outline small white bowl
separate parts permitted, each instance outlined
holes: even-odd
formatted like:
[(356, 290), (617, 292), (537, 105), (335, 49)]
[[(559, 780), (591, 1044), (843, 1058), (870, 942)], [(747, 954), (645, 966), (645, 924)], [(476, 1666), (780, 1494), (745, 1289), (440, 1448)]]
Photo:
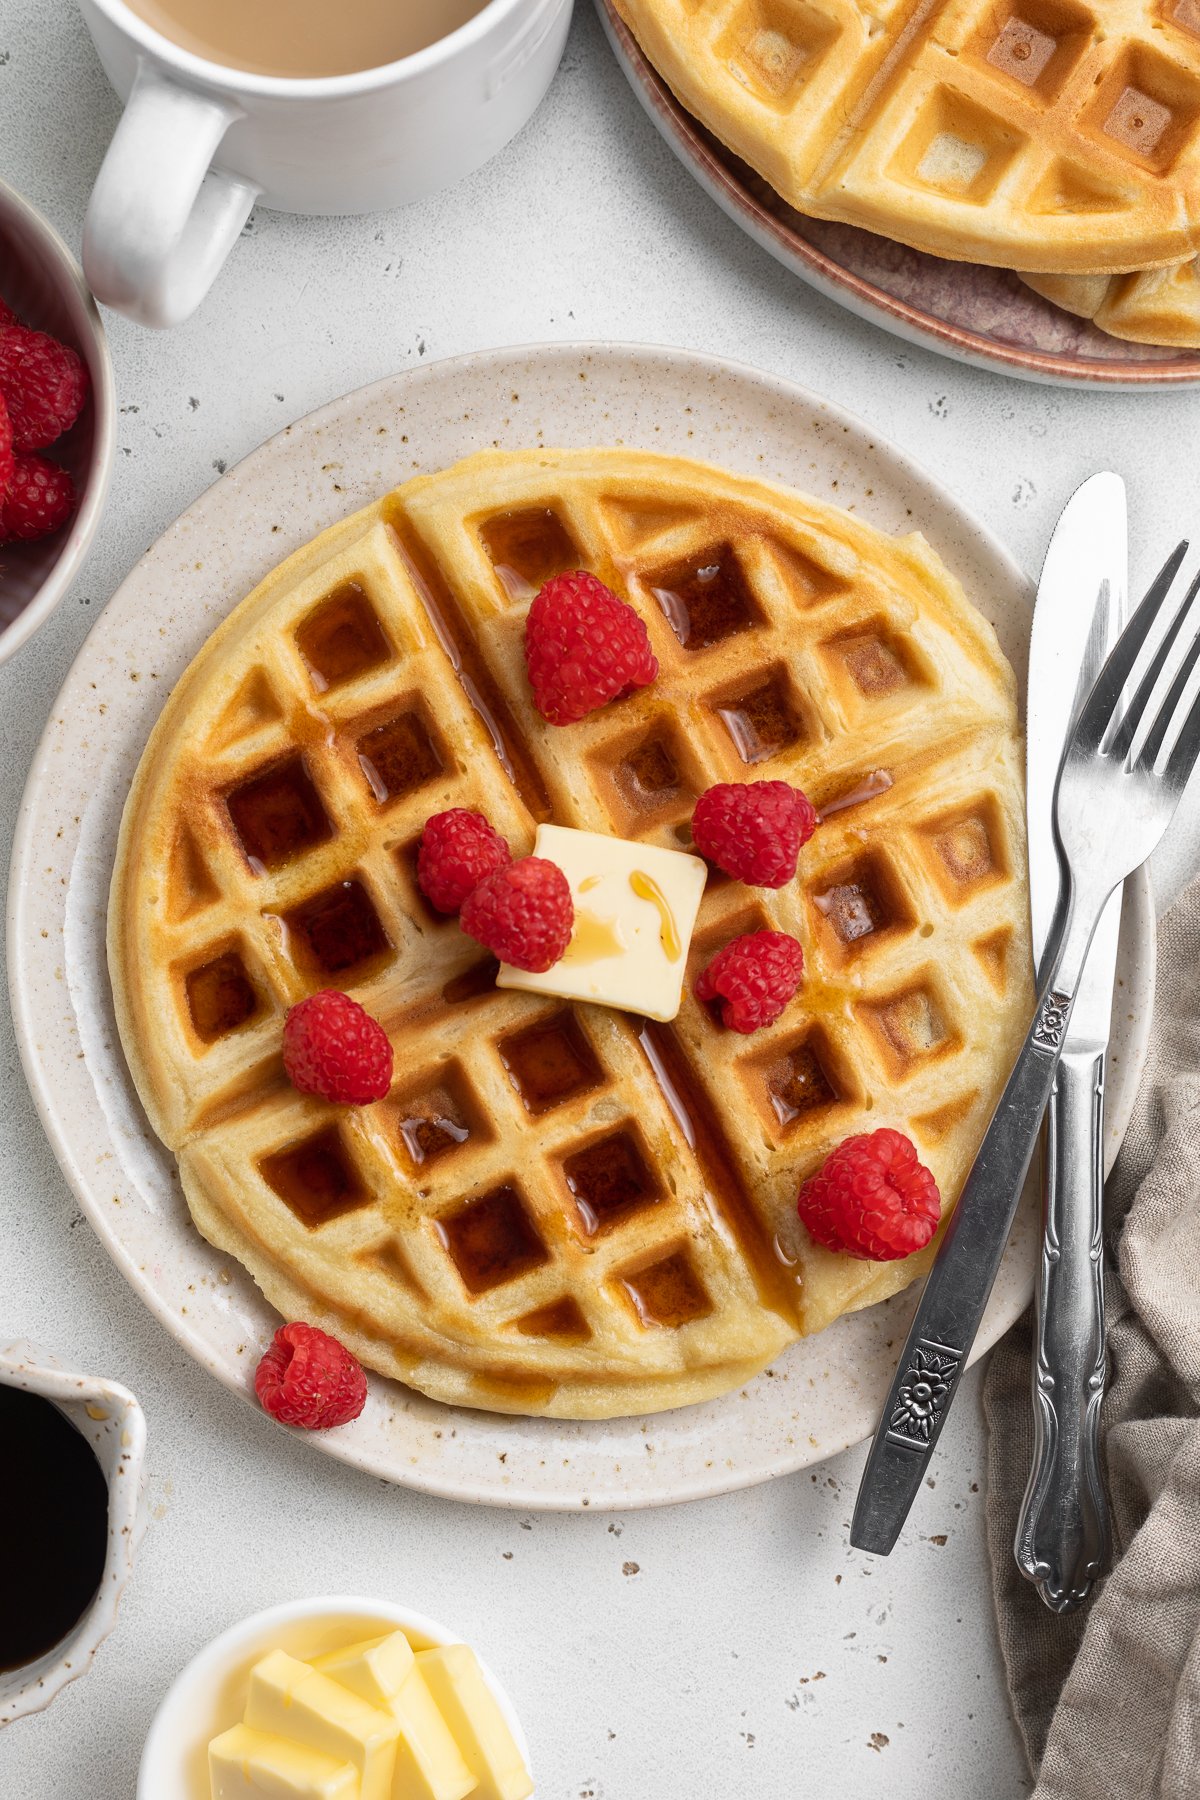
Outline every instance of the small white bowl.
[(52, 335), (77, 350), (91, 376), (91, 395), (77, 424), (44, 454), (66, 467), (75, 482), (78, 504), (74, 517), (64, 529), (36, 542), (0, 545), (0, 664), (27, 642), (62, 599), (79, 570), (99, 524), (114, 459), (115, 391), (110, 357), (101, 318), (80, 269), (62, 239), (20, 195), (0, 181), (0, 294), (24, 324)]
[[(457, 1635), (425, 1616), (384, 1600), (336, 1596), (296, 1600), (255, 1614), (221, 1634), (187, 1664), (170, 1687), (151, 1725), (140, 1764), (136, 1800), (210, 1800), (207, 1752), (210, 1739), (242, 1720), (251, 1666), (271, 1650), (280, 1647), (303, 1660), (326, 1653), (354, 1641), (400, 1628), (417, 1649), (463, 1641)], [(528, 1744), (509, 1697), (481, 1658), (481, 1669), (527, 1762)]]

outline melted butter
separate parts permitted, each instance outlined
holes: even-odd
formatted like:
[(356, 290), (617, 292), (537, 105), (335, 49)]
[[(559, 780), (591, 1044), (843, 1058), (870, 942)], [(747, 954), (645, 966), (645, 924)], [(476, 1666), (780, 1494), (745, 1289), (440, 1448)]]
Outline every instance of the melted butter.
[(602, 878), (600, 875), (591, 875), (580, 882), (578, 890), (580, 894), (586, 893), (592, 891), (599, 885)]
[(659, 913), (661, 943), (668, 960), (673, 963), (681, 958), (683, 950), (674, 915), (659, 885), (641, 870), (635, 870), (629, 874), (629, 882), (634, 894), (654, 905)]
[(561, 961), (566, 964), (590, 964), (611, 958), (624, 953), (626, 945), (615, 920), (601, 918), (587, 909), (576, 908), (573, 934)]

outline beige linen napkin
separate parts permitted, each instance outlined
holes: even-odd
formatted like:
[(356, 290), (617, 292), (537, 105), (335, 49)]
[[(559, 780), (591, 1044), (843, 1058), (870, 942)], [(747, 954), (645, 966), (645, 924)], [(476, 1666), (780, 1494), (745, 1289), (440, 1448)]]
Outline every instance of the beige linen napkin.
[(989, 1428), (988, 1535), (998, 1627), (1015, 1713), (1037, 1781), (1034, 1800), (1195, 1800), (1200, 1794), (1200, 887), (1198, 880), (1182, 896), (1160, 926), (1158, 984), (1151, 1054), (1129, 1131), (1106, 1195), (1109, 1387), (1102, 1417), (1102, 1458), (1113, 1508), (1114, 1569), (1081, 1613), (1059, 1617), (1049, 1612), (1014, 1567), (1012, 1542), (1032, 1449), (1030, 1386), (1031, 1327), (1028, 1316), (996, 1347), (983, 1395)]

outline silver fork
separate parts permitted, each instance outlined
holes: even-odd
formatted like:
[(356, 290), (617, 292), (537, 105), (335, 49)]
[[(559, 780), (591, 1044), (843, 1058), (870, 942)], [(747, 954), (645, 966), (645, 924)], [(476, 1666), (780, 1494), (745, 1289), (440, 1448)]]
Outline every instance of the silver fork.
[[(1200, 694), (1185, 700), (1200, 658), (1200, 618), (1191, 618), (1200, 578), (1193, 582), (1159, 634), (1153, 630), (1176, 581), (1188, 544), (1178, 545), (1110, 653), (1084, 706), (1064, 753), (1055, 793), (1055, 829), (1063, 866), (1062, 891), (1039, 971), (1039, 996), (1032, 1025), (986, 1133), (928, 1279), (878, 1427), (859, 1492), (851, 1533), (852, 1544), (879, 1554), (890, 1553), (922, 1480), (973, 1341), (1011, 1226), (1058, 1066), (1064, 1036), (1092, 936), (1110, 892), (1150, 856), (1169, 824), (1200, 753)], [(1186, 622), (1191, 628), (1173, 674), (1166, 673)]]

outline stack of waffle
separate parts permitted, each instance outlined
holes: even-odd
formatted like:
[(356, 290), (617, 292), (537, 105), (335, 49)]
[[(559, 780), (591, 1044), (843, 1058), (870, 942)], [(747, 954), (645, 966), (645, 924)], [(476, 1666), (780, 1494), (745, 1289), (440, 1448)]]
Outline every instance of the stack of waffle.
[(802, 213), (856, 225), (935, 255), (1015, 269), (1040, 292), (1122, 338), (1179, 346), (1200, 347), (1200, 282), (1194, 258), (1200, 246), (1200, 0), (1032, 0), (998, 6), (972, 0), (615, 0), (645, 54), (689, 111)]
[[(121, 1039), (153, 1127), (177, 1156), (192, 1216), (207, 1239), (243, 1262), (279, 1311), (326, 1326), (372, 1367), (448, 1402), (552, 1416), (595, 1417), (672, 1407), (738, 1386), (794, 1338), (897, 1291), (928, 1267), (928, 1254), (878, 1266), (813, 1245), (794, 1209), (798, 1184), (846, 1134), (890, 1124), (910, 1133), (952, 1205), (1024, 1031), (1031, 999), (1021, 766), (1013, 677), (990, 628), (919, 535), (893, 541), (848, 514), (780, 488), (670, 456), (605, 450), (486, 454), (398, 489), (293, 555), (228, 617), (175, 688), (148, 745), (126, 806), (112, 891), (110, 958)], [(697, 794), (715, 781), (792, 780), (825, 814), (793, 886), (773, 894), (710, 875), (679, 1019), (664, 1027), (607, 1009), (495, 988), (496, 964), (420, 895), (414, 857), (427, 816), (450, 805), (480, 808), (523, 854), (539, 820), (680, 848)], [(524, 611), (545, 578), (576, 566), (594, 570), (645, 619), (661, 670), (655, 684), (564, 729), (545, 725), (532, 706), (522, 661)], [(364, 1109), (340, 1109), (292, 1090), (281, 1073), (281, 1025), (289, 1004), (330, 984), (353, 992), (391, 1035), (397, 1075), (389, 1097)], [(774, 1026), (745, 1038), (724, 1030), (689, 993), (696, 969), (738, 933), (769, 926), (799, 936), (807, 958), (802, 993)]]

